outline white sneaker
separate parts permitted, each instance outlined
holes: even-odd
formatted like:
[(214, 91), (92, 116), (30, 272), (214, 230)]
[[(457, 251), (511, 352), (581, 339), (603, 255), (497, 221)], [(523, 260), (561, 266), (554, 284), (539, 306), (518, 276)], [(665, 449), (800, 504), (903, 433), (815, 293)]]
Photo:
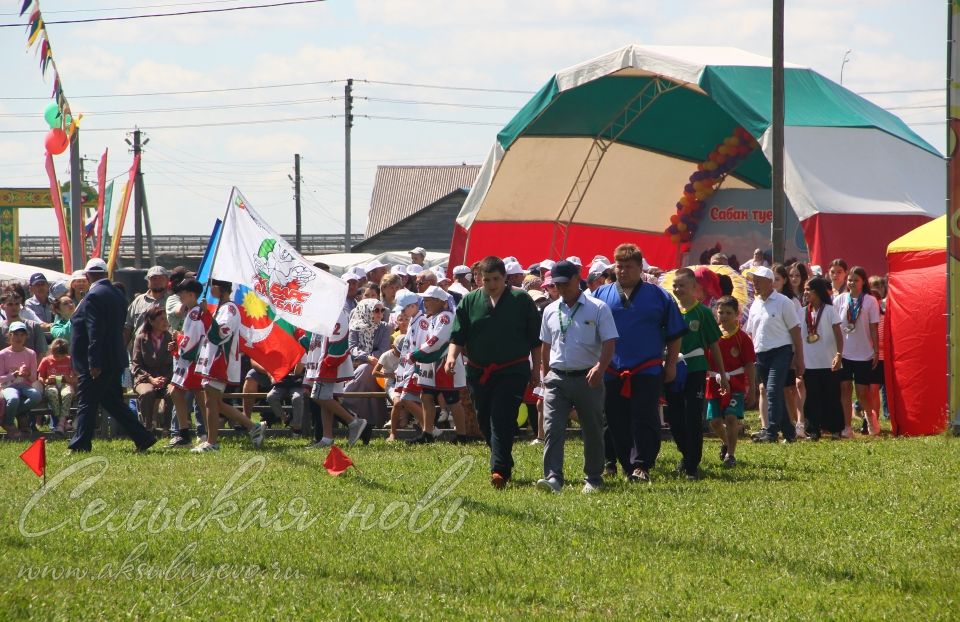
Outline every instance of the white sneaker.
[(841, 438), (849, 439), (853, 438), (853, 433), (851, 428), (846, 426), (841, 434)]
[(195, 447), (190, 450), (191, 453), (203, 453), (220, 450), (220, 443), (215, 443), (211, 444), (211, 443), (204, 441), (199, 445)]
[(600, 492), (602, 489), (601, 485), (596, 485), (589, 482), (586, 482), (582, 490), (582, 494), (592, 494)]
[(804, 421), (800, 421), (795, 425), (796, 437), (799, 438), (806, 438), (805, 425)]
[(201, 444), (207, 442), (207, 438), (208, 438), (206, 434), (203, 434), (199, 436), (198, 440), (198, 444)]
[(562, 488), (561, 483), (556, 478), (552, 477), (547, 479), (541, 478), (536, 482), (535, 487), (540, 490), (553, 493), (560, 493)]
[(542, 440), (538, 438), (534, 438), (529, 444), (531, 446), (535, 446), (544, 444)]
[(367, 425), (367, 421), (357, 416), (348, 426), (348, 446), (353, 446), (360, 438)]
[(266, 427), (262, 422), (254, 426), (248, 433), (254, 447), (258, 449), (262, 447), (265, 435)]
[(437, 427), (433, 427), (435, 428), (431, 431), (431, 434), (435, 439), (440, 437), (442, 435), (443, 431)]
[(332, 438), (327, 437), (323, 437), (320, 441), (317, 441), (308, 445), (307, 448), (310, 449), (320, 449), (325, 448), (331, 446), (334, 442)]

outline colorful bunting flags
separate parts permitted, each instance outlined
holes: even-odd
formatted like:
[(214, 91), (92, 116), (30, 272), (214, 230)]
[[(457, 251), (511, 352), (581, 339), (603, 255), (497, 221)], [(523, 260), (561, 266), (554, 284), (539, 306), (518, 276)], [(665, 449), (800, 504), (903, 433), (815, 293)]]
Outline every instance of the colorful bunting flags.
[(34, 47), (39, 40), (40, 44), (39, 50), (41, 74), (45, 78), (48, 67), (52, 67), (54, 79), (51, 95), (59, 110), (60, 128), (64, 130), (68, 137), (72, 137), (82, 115), (73, 116), (67, 99), (64, 93), (62, 84), (48, 35), (39, 5), (39, 0), (24, 0), (20, 13), (21, 17), (32, 5), (33, 9), (27, 21), (27, 49)]

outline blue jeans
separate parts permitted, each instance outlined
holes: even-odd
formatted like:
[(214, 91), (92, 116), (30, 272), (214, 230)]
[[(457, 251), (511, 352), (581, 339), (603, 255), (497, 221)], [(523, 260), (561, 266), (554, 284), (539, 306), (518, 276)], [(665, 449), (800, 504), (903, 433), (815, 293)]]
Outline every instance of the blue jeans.
[(775, 438), (778, 432), (782, 432), (785, 439), (795, 439), (796, 432), (795, 428), (790, 422), (787, 414), (783, 390), (785, 385), (786, 378), (793, 359), (793, 349), (790, 344), (767, 351), (757, 353), (757, 382), (765, 384), (768, 414), (768, 433)]
[(20, 419), (22, 415), (28, 414), (31, 408), (41, 401), (42, 395), (39, 390), (27, 385), (13, 385), (2, 390), (2, 395), (6, 402), (6, 412), (5, 416), (7, 420), (12, 421), (14, 417)]

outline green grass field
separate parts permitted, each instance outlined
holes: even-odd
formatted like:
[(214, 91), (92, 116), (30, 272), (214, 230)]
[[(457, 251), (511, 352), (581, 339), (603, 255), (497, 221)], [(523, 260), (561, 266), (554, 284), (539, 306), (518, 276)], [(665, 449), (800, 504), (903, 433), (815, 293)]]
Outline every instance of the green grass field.
[(489, 486), (485, 445), (408, 447), (379, 441), (347, 451), (361, 469), (333, 479), (321, 467), (326, 452), (304, 450), (302, 441), (272, 439), (261, 453), (251, 450), (245, 440), (228, 440), (219, 455), (191, 455), (181, 451), (133, 455), (131, 442), (97, 442), (92, 456), (67, 456), (63, 441), (47, 446), (50, 478), (82, 466), (30, 505), (39, 481), (16, 457), (25, 444), (0, 443), (5, 475), (0, 486), (3, 517), (0, 616), (3, 620), (418, 619), (585, 619), (918, 620), (957, 619), (960, 552), (960, 439), (938, 437), (741, 446), (737, 469), (720, 468), (717, 441), (707, 441), (703, 481), (688, 482), (670, 474), (679, 456), (666, 442), (651, 486), (611, 480), (602, 495), (580, 495), (581, 443), (568, 441), (567, 485), (560, 496), (541, 493), (531, 485), (540, 475), (540, 449), (518, 444), (514, 484), (499, 493)]

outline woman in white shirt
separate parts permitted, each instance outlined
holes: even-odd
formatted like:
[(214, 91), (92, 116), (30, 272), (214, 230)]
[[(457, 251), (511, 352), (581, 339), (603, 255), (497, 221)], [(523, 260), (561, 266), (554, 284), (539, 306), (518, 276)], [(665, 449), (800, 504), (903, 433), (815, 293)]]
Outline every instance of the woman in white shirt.
[(844, 426), (844, 422), (840, 391), (840, 373), (844, 340), (840, 327), (841, 321), (831, 301), (827, 280), (822, 277), (815, 277), (806, 282), (804, 292), (807, 303), (802, 312), (801, 333), (804, 353), (805, 371), (803, 377), (807, 395), (804, 405), (804, 416), (806, 420), (806, 432), (811, 440), (819, 440), (822, 430), (828, 431), (834, 439), (839, 439)]
[[(795, 372), (790, 368), (784, 384), (783, 394), (787, 411), (790, 421), (795, 427), (797, 436), (802, 439), (805, 435), (805, 426), (803, 420), (803, 404), (800, 398), (800, 389), (798, 385), (802, 386), (803, 378), (797, 378)], [(774, 289), (792, 301), (799, 317), (801, 314), (802, 306), (798, 297), (799, 293), (794, 290), (786, 266), (778, 263), (772, 267), (774, 275), (773, 285)], [(761, 387), (760, 396), (760, 408), (762, 421), (766, 421), (766, 406), (763, 389)]]
[(868, 431), (870, 435), (879, 435), (879, 427), (870, 387), (878, 360), (880, 310), (877, 300), (867, 290), (867, 274), (864, 268), (855, 265), (848, 273), (847, 280), (848, 291), (836, 297), (835, 301), (841, 320), (841, 329), (844, 335), (844, 341), (841, 376), (841, 397), (844, 409), (845, 427), (843, 434), (846, 439), (852, 437), (851, 423), (853, 414), (851, 392), (855, 386), (858, 401), (868, 420)]

